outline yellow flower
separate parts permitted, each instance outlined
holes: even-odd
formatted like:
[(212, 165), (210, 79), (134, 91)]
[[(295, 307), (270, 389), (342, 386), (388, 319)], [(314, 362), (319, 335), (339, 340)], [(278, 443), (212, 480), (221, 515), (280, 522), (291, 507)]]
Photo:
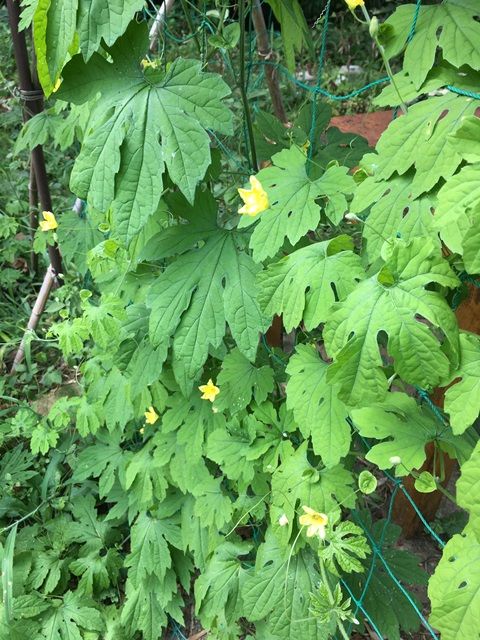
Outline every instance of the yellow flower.
[(345, 1), (348, 6), (350, 10), (354, 10), (355, 8), (360, 6), (364, 6), (365, 3), (364, 0), (345, 0)]
[(251, 189), (238, 188), (238, 192), (245, 205), (239, 209), (239, 213), (253, 217), (267, 209), (269, 206), (268, 196), (258, 179), (254, 176), (250, 176), (249, 182), (250, 180)]
[(156, 69), (158, 66), (158, 62), (155, 60), (152, 61), (145, 58), (141, 60), (141, 65), (144, 70), (148, 68)]
[(155, 424), (159, 417), (155, 410), (151, 405), (145, 413), (144, 412), (146, 424), (151, 424), (151, 425)]
[(202, 394), (201, 399), (210, 400), (208, 401), (213, 402), (218, 394), (220, 393), (220, 389), (213, 383), (212, 379), (209, 379), (207, 385), (202, 385), (198, 387)]
[(39, 225), (42, 231), (47, 231), (56, 229), (59, 226), (53, 213), (49, 211), (43, 211), (42, 214), (44, 220), (40, 221)]
[(306, 514), (300, 516), (299, 521), (301, 526), (308, 526), (307, 533), (307, 537), (312, 537), (317, 534), (321, 539), (325, 539), (325, 528), (328, 523), (328, 519), (327, 514), (319, 513), (304, 505), (302, 508)]

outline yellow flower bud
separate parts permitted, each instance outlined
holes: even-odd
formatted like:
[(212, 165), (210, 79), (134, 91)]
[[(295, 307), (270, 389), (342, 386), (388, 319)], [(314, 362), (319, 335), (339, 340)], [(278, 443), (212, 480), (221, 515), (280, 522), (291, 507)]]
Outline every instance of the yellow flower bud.
[(349, 9), (353, 11), (356, 7), (363, 6), (364, 6), (365, 3), (364, 0), (345, 0), (346, 4), (347, 4)]

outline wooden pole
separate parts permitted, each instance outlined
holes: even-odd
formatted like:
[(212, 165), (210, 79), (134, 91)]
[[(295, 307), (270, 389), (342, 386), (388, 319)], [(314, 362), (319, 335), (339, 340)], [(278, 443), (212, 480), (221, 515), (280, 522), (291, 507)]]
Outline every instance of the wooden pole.
[[(19, 77), (20, 94), (24, 102), (24, 108), (25, 120), (43, 111), (43, 93), (39, 87), (34, 84), (31, 73), (25, 36), (25, 32), (19, 32), (20, 10), (20, 4), (14, 0), (7, 0), (7, 6), (15, 59)], [(38, 196), (42, 210), (52, 211), (52, 203), (50, 194), (43, 150), (41, 146), (36, 146), (31, 153), (31, 160), (34, 172)], [(55, 280), (61, 281), (62, 263), (60, 252), (56, 244), (48, 247), (49, 258)]]
[[(30, 163), (30, 170), (28, 190), (29, 192), (29, 203), (30, 225), (32, 244), (35, 232), (38, 227), (38, 194), (36, 186), (35, 174), (32, 163)], [(34, 274), (38, 276), (38, 256), (32, 247), (31, 256), (31, 269)]]
[[(264, 16), (261, 5), (260, 0), (253, 0), (252, 5), (252, 19), (256, 35), (258, 52), (260, 57), (267, 62), (274, 58), (274, 53), (271, 49)], [(265, 76), (271, 99), (274, 112), (277, 117), (283, 124), (287, 124), (288, 121), (284, 106), (281, 92), (276, 71), (273, 65), (267, 64), (265, 67)]]

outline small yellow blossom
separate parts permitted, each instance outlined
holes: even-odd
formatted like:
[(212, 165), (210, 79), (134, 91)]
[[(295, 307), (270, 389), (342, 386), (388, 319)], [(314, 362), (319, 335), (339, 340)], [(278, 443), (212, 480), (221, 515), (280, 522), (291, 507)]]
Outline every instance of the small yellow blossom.
[(151, 405), (145, 413), (144, 412), (146, 424), (151, 424), (151, 425), (155, 424), (159, 417), (155, 410)]
[(289, 524), (289, 520), (286, 514), (284, 512), (279, 518), (278, 523), (281, 527), (285, 526)]
[(144, 435), (144, 431), (145, 431), (143, 427), (139, 429), (139, 433), (142, 435)]
[(307, 139), (300, 147), (303, 153), (306, 155), (311, 145), (310, 140)]
[(345, 1), (348, 6), (350, 10), (354, 10), (355, 8), (360, 6), (364, 6), (365, 3), (364, 0), (345, 0)]
[(325, 539), (325, 528), (328, 523), (328, 519), (327, 514), (319, 513), (306, 506), (301, 507), (306, 514), (300, 516), (299, 521), (301, 526), (308, 526), (307, 533), (307, 537), (312, 537), (317, 534), (321, 539)]
[(158, 62), (155, 60), (152, 61), (146, 58), (145, 58), (141, 60), (141, 65), (144, 70), (148, 68), (156, 69), (158, 66)]
[(207, 385), (202, 385), (198, 387), (202, 394), (201, 399), (210, 400), (208, 401), (213, 402), (218, 394), (220, 393), (220, 389), (213, 383), (212, 379), (209, 379)]
[(238, 192), (245, 205), (239, 209), (239, 213), (253, 217), (266, 210), (269, 206), (268, 196), (258, 179), (254, 176), (250, 176), (249, 182), (250, 180), (251, 189), (238, 188)]
[(56, 229), (59, 226), (53, 213), (49, 211), (43, 211), (42, 214), (44, 220), (40, 221), (39, 225), (42, 231), (47, 231)]
[(56, 82), (53, 88), (52, 92), (55, 93), (59, 88), (62, 82), (62, 78), (59, 77)]

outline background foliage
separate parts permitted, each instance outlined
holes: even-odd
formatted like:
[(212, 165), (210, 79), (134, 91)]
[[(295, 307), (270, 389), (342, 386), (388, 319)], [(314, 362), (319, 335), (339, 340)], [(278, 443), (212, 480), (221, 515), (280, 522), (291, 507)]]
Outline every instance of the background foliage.
[[(36, 273), (30, 267), (26, 149), (46, 144), (58, 230), (35, 233), (34, 248), (43, 263), (46, 244), (58, 241), (66, 266), (65, 284), (54, 292), (39, 334), (28, 334), (25, 363), (1, 382), (1, 492), (3, 605), (0, 638), (155, 639), (192, 621), (184, 616), (193, 601), (196, 618), (212, 638), (317, 639), (372, 631), (385, 638), (409, 637), (421, 628), (446, 640), (475, 638), (479, 627), (478, 450), (477, 438), (479, 338), (459, 329), (453, 309), (479, 271), (477, 164), (479, 160), (477, 107), (479, 12), (474, 0), (401, 4), (379, 28), (379, 41), (396, 69), (395, 81), (409, 112), (394, 119), (373, 151), (364, 140), (329, 126), (332, 109), (318, 90), (329, 93), (331, 105), (351, 89), (325, 54), (327, 26), (333, 22), (328, 48), (344, 56), (346, 21), (356, 25), (349, 33), (349, 55), (364, 66), (357, 83), (379, 74), (380, 61), (366, 27), (358, 28), (350, 14), (327, 2), (320, 16), (294, 3), (268, 2), (281, 31), (269, 30), (270, 45), (286, 65), (276, 67), (291, 125), (287, 128), (272, 115), (265, 82), (266, 62), (257, 54), (248, 3), (228, 9), (226, 4), (181, 2), (167, 22), (156, 53), (148, 53), (148, 27), (154, 8), (132, 0), (104, 0), (89, 14), (87, 2), (25, 1), (22, 27), (32, 29), (40, 81), (48, 98), (46, 111), (23, 126), (2, 176), (3, 294), (1, 324), (5, 370), (35, 294)], [(432, 532), (444, 553), (428, 585), (431, 616), (417, 595), (428, 578), (415, 555), (398, 547), (399, 529), (391, 523), (391, 508), (405, 476), (413, 476), (420, 490), (435, 491), (442, 482), (445, 453), (461, 466), (455, 501), (468, 515), (468, 523), (457, 513), (450, 531)], [(270, 205), (254, 217), (240, 216), (238, 191), (252, 174), (258, 176)], [(328, 516), (325, 539), (308, 536), (298, 521), (304, 504)], [(291, 336), (282, 349), (271, 349), (264, 334), (277, 314)], [(428, 399), (428, 392), (449, 384), (443, 415)], [(5, 97), (6, 121), (19, 128), (19, 102)], [(397, 108), (398, 96), (389, 84), (373, 104)], [(221, 391), (212, 402), (202, 399), (198, 387), (212, 379)], [(422, 470), (428, 444), (436, 451), (433, 475)], [(86, 202), (80, 214), (72, 211), (66, 180), (73, 194)], [(5, 67), (4, 91), (14, 93), (13, 69)], [(358, 92), (348, 108), (365, 107), (365, 94)]]

